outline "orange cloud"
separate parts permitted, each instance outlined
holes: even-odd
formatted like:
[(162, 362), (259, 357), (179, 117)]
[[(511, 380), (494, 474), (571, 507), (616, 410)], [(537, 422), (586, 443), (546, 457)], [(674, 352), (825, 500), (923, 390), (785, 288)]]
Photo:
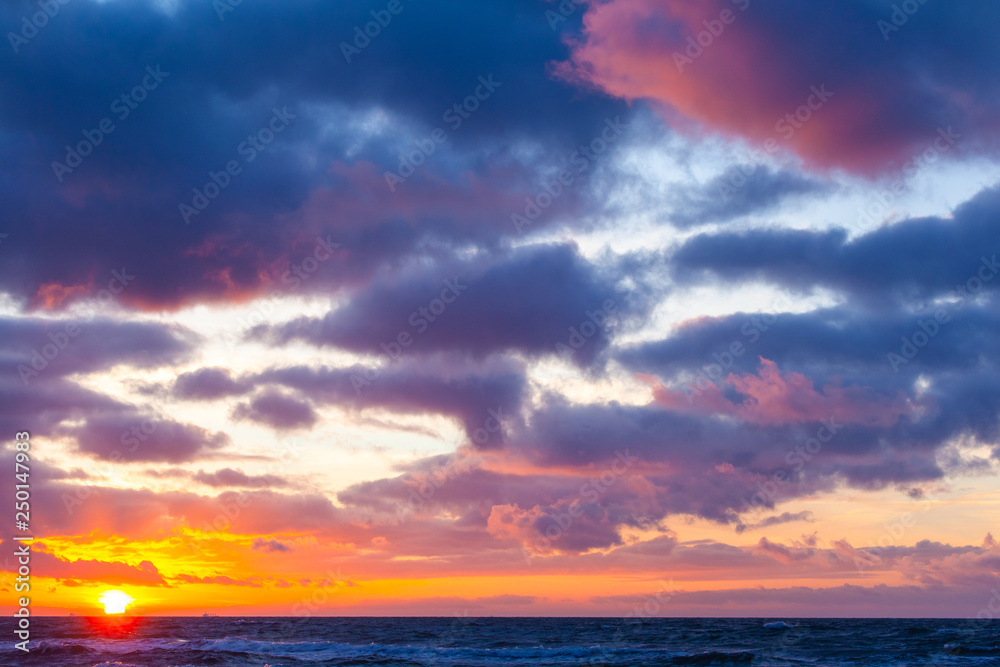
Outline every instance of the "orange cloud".
[[(72, 580), (72, 585), (79, 586), (88, 583), (98, 583), (117, 586), (124, 585), (160, 587), (168, 585), (156, 566), (148, 560), (143, 560), (135, 566), (124, 562), (95, 560), (67, 560), (42, 550), (46, 546), (40, 542), (35, 542), (32, 546), (32, 574), (36, 576)], [(9, 560), (4, 563), (3, 569), (14, 571), (18, 567)]]
[(90, 285), (63, 285), (57, 282), (53, 282), (43, 284), (39, 287), (32, 302), (32, 306), (46, 310), (51, 310), (59, 308), (67, 300), (82, 296), (88, 294), (93, 287)]

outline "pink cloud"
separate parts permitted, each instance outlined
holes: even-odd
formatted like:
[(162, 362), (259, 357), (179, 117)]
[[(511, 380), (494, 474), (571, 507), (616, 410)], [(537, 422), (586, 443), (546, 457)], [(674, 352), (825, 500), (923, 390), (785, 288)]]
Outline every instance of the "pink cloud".
[(758, 375), (741, 375), (731, 374), (722, 381), (741, 395), (743, 400), (731, 400), (718, 385), (702, 383), (680, 390), (666, 387), (655, 377), (640, 375), (652, 388), (655, 402), (674, 411), (733, 416), (748, 422), (761, 425), (814, 422), (835, 417), (838, 422), (886, 427), (897, 423), (902, 416), (912, 414), (915, 409), (911, 402), (903, 396), (890, 396), (879, 394), (868, 388), (856, 386), (843, 387), (838, 383), (825, 386), (820, 392), (814, 388), (812, 380), (799, 373), (793, 372), (782, 374), (774, 362), (761, 357), (761, 367)]
[(333, 226), (339, 228), (358, 228), (369, 227), (387, 220), (396, 220), (416, 224), (431, 219), (463, 232), (476, 231), (485, 224), (507, 232), (510, 225), (509, 212), (524, 209), (524, 187), (534, 187), (526, 181), (527, 175), (513, 168), (491, 167), (485, 174), (470, 171), (458, 174), (451, 180), (444, 178), (432, 169), (423, 169), (390, 193), (385, 177), (385, 171), (367, 160), (351, 164), (335, 161), (328, 171), (335, 180), (331, 185), (315, 189), (303, 205), (300, 214), (308, 227), (319, 231)]
[[(948, 117), (984, 133), (995, 130), (994, 121), (983, 121), (975, 107), (975, 92), (948, 90), (946, 72), (932, 72), (939, 63), (925, 62), (921, 77), (943, 79), (938, 86), (915, 75), (914, 61), (927, 60), (926, 51), (915, 41), (912, 50), (886, 50), (872, 10), (795, 7), (795, 27), (788, 22), (789, 3), (765, 4), (719, 0), (612, 0), (590, 3), (584, 18), (583, 39), (571, 42), (571, 59), (553, 66), (556, 76), (629, 100), (645, 99), (656, 103), (672, 126), (693, 130), (699, 126), (749, 140), (759, 150), (770, 139), (775, 140), (774, 154), (787, 151), (797, 154), (813, 167), (836, 167), (869, 174), (897, 168), (934, 142), (941, 117), (921, 117), (931, 96), (936, 106), (952, 112)], [(801, 113), (808, 120), (779, 125), (780, 120), (809, 104)], [(848, 51), (843, 34), (857, 35)], [(824, 101), (810, 97), (825, 86)]]

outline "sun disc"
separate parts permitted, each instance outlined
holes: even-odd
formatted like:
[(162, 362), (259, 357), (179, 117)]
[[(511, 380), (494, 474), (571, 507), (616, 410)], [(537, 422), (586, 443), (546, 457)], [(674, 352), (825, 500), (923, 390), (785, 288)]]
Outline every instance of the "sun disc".
[(117, 614), (124, 613), (126, 607), (134, 601), (134, 598), (120, 590), (110, 590), (103, 593), (99, 600), (104, 605), (106, 614)]

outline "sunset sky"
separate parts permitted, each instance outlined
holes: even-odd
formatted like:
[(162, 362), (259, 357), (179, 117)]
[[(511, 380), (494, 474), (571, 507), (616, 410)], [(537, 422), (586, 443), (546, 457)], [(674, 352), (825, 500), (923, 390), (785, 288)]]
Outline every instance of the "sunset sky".
[[(101, 593), (115, 588), (135, 598), (129, 612), (150, 615), (620, 615), (655, 606), (657, 616), (974, 616), (1000, 601), (1000, 275), (999, 6), (996, 2), (731, 0), (288, 0), (52, 0), (52, 6), (19, 0), (0, 7), (0, 146), (0, 433), (11, 462), (16, 431), (32, 434), (33, 614), (102, 613)], [(14, 604), (11, 530), (3, 536), (5, 606)], [(1, 491), (12, 505), (13, 479)]]

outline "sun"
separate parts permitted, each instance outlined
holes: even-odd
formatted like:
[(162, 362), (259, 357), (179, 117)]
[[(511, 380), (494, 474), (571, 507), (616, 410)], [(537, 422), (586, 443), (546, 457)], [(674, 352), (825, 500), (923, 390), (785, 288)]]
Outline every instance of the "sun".
[(134, 601), (134, 598), (120, 590), (110, 590), (104, 592), (98, 601), (104, 605), (106, 614), (117, 614), (124, 613), (126, 607)]

